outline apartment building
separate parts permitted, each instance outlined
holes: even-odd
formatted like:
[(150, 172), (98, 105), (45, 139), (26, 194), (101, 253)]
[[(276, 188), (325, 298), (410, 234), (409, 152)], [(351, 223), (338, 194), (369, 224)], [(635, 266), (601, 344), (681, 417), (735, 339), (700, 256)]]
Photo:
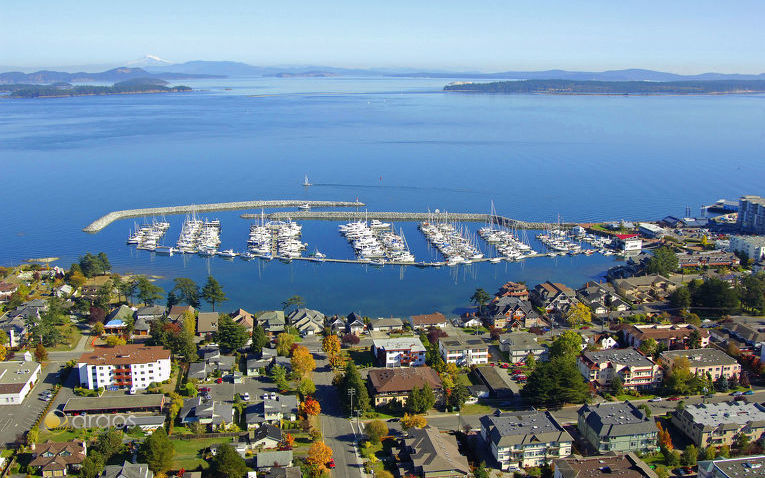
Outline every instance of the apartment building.
[(489, 345), (482, 339), (474, 337), (441, 337), (438, 340), (440, 354), (446, 363), (453, 363), (461, 367), (476, 365), (487, 364), (489, 360)]
[(765, 476), (765, 455), (757, 455), (734, 458), (700, 461), (698, 463), (698, 478), (755, 478)]
[(731, 236), (730, 241), (730, 250), (744, 255), (755, 262), (765, 258), (765, 236)]
[(402, 369), (373, 369), (368, 372), (368, 386), (375, 407), (386, 405), (393, 401), (398, 401), (401, 405), (405, 405), (409, 394), (415, 387), (420, 389), (427, 385), (433, 390), (437, 402), (441, 402), (443, 398), (443, 386), (439, 375), (431, 368), (427, 366)]
[(149, 346), (132, 344), (112, 347), (96, 347), (93, 351), (82, 354), (77, 364), (81, 386), (90, 389), (97, 389), (103, 387), (117, 387), (135, 390), (145, 389), (152, 383), (158, 383), (170, 378), (171, 368), (170, 351), (160, 346)]
[(721, 375), (728, 379), (739, 376), (741, 372), (741, 366), (736, 360), (720, 350), (711, 348), (704, 348), (702, 349), (664, 351), (659, 358), (660, 362), (668, 368), (671, 368), (675, 360), (681, 357), (687, 358), (689, 362), (689, 369), (692, 374), (698, 374), (704, 377), (708, 372), (713, 380), (717, 380)]
[(680, 323), (681, 324), (667, 325), (658, 324), (648, 325), (631, 325), (621, 331), (626, 343), (635, 347), (639, 347), (642, 342), (650, 338), (670, 349), (689, 346), (691, 336), (695, 330), (700, 338), (700, 347), (707, 347), (709, 344), (709, 331), (705, 329), (701, 329), (692, 325)]
[(419, 338), (413, 337), (397, 337), (399, 338), (376, 339), (373, 342), (372, 351), (379, 365), (387, 367), (420, 366), (425, 365), (426, 350)]
[(759, 440), (765, 432), (765, 407), (758, 403), (748, 403), (744, 401), (734, 401), (730, 402), (708, 403), (686, 405), (682, 410), (676, 410), (672, 413), (671, 422), (689, 438), (697, 447), (720, 446), (733, 444), (738, 435), (743, 434), (748, 436), (752, 442)]
[(581, 374), (589, 381), (600, 387), (609, 386), (614, 378), (618, 376), (622, 381), (624, 388), (637, 389), (651, 388), (657, 384), (661, 377), (661, 369), (658, 365), (634, 348), (613, 349), (598, 351), (588, 351), (581, 354), (576, 361)]
[(597, 452), (602, 453), (614, 452), (618, 453), (635, 452), (647, 452), (656, 450), (658, 433), (654, 420), (628, 401), (621, 403), (599, 403), (595, 405), (584, 405), (578, 411), (578, 428), (583, 437), (588, 441)]
[(622, 478), (658, 478), (656, 472), (647, 464), (633, 453), (615, 454), (603, 456), (579, 457), (571, 457), (554, 461), (554, 478), (609, 478), (615, 476)]
[(737, 219), (737, 225), (739, 230), (744, 233), (765, 234), (765, 198), (753, 195), (748, 195), (740, 198), (739, 203), (739, 209)]

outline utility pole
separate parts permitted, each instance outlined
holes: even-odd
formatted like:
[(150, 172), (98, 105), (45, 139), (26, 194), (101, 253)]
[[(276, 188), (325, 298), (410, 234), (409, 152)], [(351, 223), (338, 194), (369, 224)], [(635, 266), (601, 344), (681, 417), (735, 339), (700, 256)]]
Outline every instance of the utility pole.
[(350, 404), (351, 404), (350, 408), (351, 414), (351, 419), (353, 416), (353, 396), (355, 395), (356, 391), (354, 388), (350, 388), (347, 392), (347, 393), (350, 398)]

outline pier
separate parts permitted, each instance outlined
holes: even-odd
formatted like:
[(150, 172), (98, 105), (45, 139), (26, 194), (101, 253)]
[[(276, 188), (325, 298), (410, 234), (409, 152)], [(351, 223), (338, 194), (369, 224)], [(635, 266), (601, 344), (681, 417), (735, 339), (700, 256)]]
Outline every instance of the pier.
[(115, 221), (129, 218), (207, 212), (248, 209), (269, 208), (298, 207), (304, 205), (312, 207), (365, 207), (364, 203), (356, 201), (316, 201), (294, 200), (254, 200), (248, 201), (203, 204), (148, 208), (113, 211), (97, 219), (83, 229), (84, 232), (97, 233)]
[[(522, 221), (504, 217), (478, 213), (418, 212), (348, 211), (292, 211), (288, 212), (276, 212), (265, 215), (270, 220), (284, 220), (288, 219), (299, 220), (319, 220), (338, 221), (374, 219), (392, 221), (419, 222), (430, 220), (445, 220), (461, 222), (471, 222), (488, 223), (491, 218), (495, 224), (506, 227), (514, 227), (518, 229), (543, 229), (553, 226), (558, 226), (562, 228), (570, 228), (577, 224), (556, 224)], [(261, 215), (255, 214), (241, 214), (242, 219), (258, 219)]]

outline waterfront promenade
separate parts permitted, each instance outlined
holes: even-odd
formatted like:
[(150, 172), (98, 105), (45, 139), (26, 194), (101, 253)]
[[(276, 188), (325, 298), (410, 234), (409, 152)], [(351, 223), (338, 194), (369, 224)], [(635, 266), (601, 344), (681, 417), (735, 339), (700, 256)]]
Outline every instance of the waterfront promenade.
[(115, 221), (129, 218), (181, 214), (247, 209), (268, 208), (297, 207), (307, 204), (311, 207), (365, 207), (364, 203), (357, 201), (316, 201), (294, 200), (254, 200), (252, 201), (228, 202), (148, 208), (113, 211), (97, 219), (83, 229), (84, 232), (97, 233)]

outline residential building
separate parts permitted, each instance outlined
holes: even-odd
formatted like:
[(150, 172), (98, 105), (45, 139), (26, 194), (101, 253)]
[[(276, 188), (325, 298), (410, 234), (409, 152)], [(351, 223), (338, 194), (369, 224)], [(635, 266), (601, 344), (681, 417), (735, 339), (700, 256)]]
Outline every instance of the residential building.
[(288, 315), (288, 322), (297, 329), (301, 336), (316, 335), (320, 334), (323, 331), (325, 318), (324, 314), (315, 310), (304, 308), (299, 308)]
[(74, 397), (67, 400), (62, 410), (66, 415), (82, 415), (128, 413), (152, 413), (159, 414), (163, 412), (165, 401), (165, 396), (161, 394), (139, 394), (132, 396), (123, 395), (115, 396), (89, 397)]
[(172, 322), (177, 323), (182, 323), (185, 314), (188, 312), (192, 314), (196, 314), (196, 309), (189, 305), (173, 305), (170, 309), (167, 314), (168, 319)]
[(508, 296), (517, 297), (523, 300), (528, 300), (529, 296), (529, 292), (527, 287), (524, 283), (520, 283), (509, 281), (503, 285), (495, 295), (495, 299)]
[(732, 445), (739, 435), (747, 435), (752, 442), (759, 441), (765, 432), (765, 407), (758, 403), (748, 403), (744, 401), (692, 404), (688, 404), (682, 409), (675, 410), (672, 414), (671, 422), (680, 430), (699, 448), (713, 446)]
[(639, 238), (638, 234), (616, 234), (613, 238), (613, 245), (620, 250), (627, 253), (634, 252), (638, 252), (642, 250), (642, 239)]
[(730, 236), (730, 250), (733, 252), (740, 253), (755, 262), (765, 258), (765, 236)]
[(155, 304), (154, 306), (145, 306), (137, 309), (134, 315), (136, 320), (144, 320), (148, 322), (160, 319), (165, 316), (166, 308)]
[(263, 449), (277, 448), (283, 439), (282, 431), (279, 427), (269, 424), (265, 424), (261, 426), (249, 436), (250, 448)]
[(716, 250), (714, 251), (696, 251), (677, 254), (678, 264), (680, 268), (715, 267), (734, 267), (740, 265), (740, 260), (734, 253)]
[(530, 294), (531, 302), (538, 307), (542, 307), (548, 312), (562, 311), (565, 310), (577, 301), (575, 291), (563, 284), (546, 281), (546, 282), (537, 285)]
[(256, 322), (255, 316), (252, 314), (241, 308), (240, 308), (229, 314), (231, 318), (235, 323), (243, 326), (251, 332)]
[(110, 347), (97, 347), (92, 351), (83, 353), (78, 361), (78, 368), (80, 384), (83, 388), (93, 389), (114, 386), (138, 390), (147, 388), (151, 383), (160, 383), (170, 378), (171, 370), (170, 351), (160, 346), (149, 346), (133, 344)]
[(497, 399), (513, 399), (519, 395), (520, 389), (516, 383), (511, 379), (506, 369), (502, 369), (497, 367), (485, 366), (475, 367), (474, 373), (477, 378), (489, 388), (489, 397)]
[(438, 340), (439, 352), (446, 363), (453, 363), (461, 367), (468, 367), (474, 365), (488, 364), (489, 354), (489, 346), (482, 338), (472, 337), (457, 336), (455, 337), (440, 337)]
[(471, 470), (466, 457), (459, 451), (455, 436), (441, 433), (438, 428), (427, 426), (421, 429), (413, 429), (408, 432), (408, 436), (400, 441), (397, 454), (398, 476), (404, 477), (410, 474), (422, 478), (459, 478), (471, 476)]
[(624, 297), (633, 304), (639, 304), (664, 300), (677, 288), (678, 284), (665, 277), (658, 274), (649, 274), (651, 275), (640, 276), (614, 280), (613, 285), (617, 293)]
[(108, 465), (104, 467), (104, 470), (100, 478), (154, 478), (154, 473), (149, 468), (148, 464), (142, 463), (131, 463), (125, 460), (122, 465)]
[(197, 316), (197, 325), (196, 334), (201, 337), (203, 337), (217, 333), (218, 329), (218, 324), (220, 317), (217, 312), (199, 312)]
[(485, 415), (480, 418), (481, 426), (481, 436), (503, 471), (520, 469), (528, 467), (536, 467), (550, 462), (554, 459), (566, 457), (571, 454), (573, 439), (557, 421), (549, 411), (536, 411), (532, 410)]
[(598, 453), (614, 452), (618, 453), (655, 451), (658, 447), (657, 443), (658, 433), (654, 420), (628, 401), (622, 403), (604, 402), (593, 405), (587, 404), (578, 409), (578, 428), (580, 433)]
[(597, 349), (613, 349), (618, 347), (618, 342), (615, 338), (605, 332), (600, 334), (596, 334), (589, 336), (588, 341), (588, 345), (592, 345)]
[(281, 420), (294, 421), (297, 419), (298, 411), (298, 398), (294, 395), (281, 395), (274, 392), (263, 394), (263, 401), (247, 407), (245, 411), (245, 418), (248, 428), (253, 428), (258, 427), (266, 423), (275, 424), (279, 424)]
[[(17, 311), (10, 311), (0, 316), (0, 330), (5, 331), (9, 339), (8, 346), (15, 348), (20, 346), (25, 343), (28, 332), (27, 322), (24, 316), (15, 313)], [(35, 309), (34, 311), (35, 315), (37, 312)], [(33, 311), (27, 311), (31, 313)]]
[(554, 460), (554, 478), (610, 478), (616, 476), (620, 478), (659, 478), (655, 471), (633, 453), (629, 452), (625, 454), (613, 454), (588, 457), (573, 457)]
[(183, 406), (178, 414), (179, 421), (184, 424), (191, 423), (199, 423), (213, 427), (219, 426), (223, 423), (229, 424), (233, 423), (234, 413), (232, 403), (228, 402), (213, 400), (205, 402), (201, 396), (186, 399)]
[(698, 467), (698, 478), (759, 478), (765, 475), (765, 455), (758, 455), (733, 458), (699, 461), (697, 465)]
[(267, 471), (266, 471), (264, 475), (258, 475), (264, 478), (302, 478), (303, 476), (301, 468), (297, 466), (291, 466), (289, 467), (274, 467)]
[(690, 367), (690, 373), (704, 376), (708, 373), (713, 380), (717, 380), (721, 375), (728, 379), (734, 377), (738, 378), (741, 372), (741, 366), (736, 360), (720, 350), (712, 348), (703, 348), (701, 349), (679, 350), (665, 351), (660, 356), (660, 362), (670, 370), (676, 358), (683, 357), (688, 359)]
[(32, 455), (32, 459), (29, 463), (28, 466), (39, 470), (43, 478), (49, 478), (65, 476), (70, 472), (75, 472), (79, 470), (86, 456), (87, 446), (84, 441), (71, 441), (67, 442), (49, 442), (42, 444), (36, 445)]
[(268, 471), (274, 468), (282, 468), (291, 467), (293, 463), (293, 450), (278, 450), (276, 451), (264, 451), (257, 453), (255, 461), (255, 465), (259, 473)]
[(427, 329), (433, 327), (444, 328), (448, 323), (448, 321), (444, 315), (440, 312), (436, 312), (431, 314), (417, 315), (409, 317), (409, 322), (411, 327), (416, 330)]
[(740, 232), (754, 234), (765, 234), (765, 198), (753, 195), (747, 195), (740, 198), (739, 203), (739, 209), (737, 219), (737, 227)]
[(386, 405), (393, 401), (396, 401), (405, 406), (409, 392), (414, 388), (422, 388), (427, 384), (434, 392), (437, 402), (441, 402), (443, 398), (443, 386), (439, 375), (431, 368), (427, 366), (413, 368), (381, 369), (371, 369), (368, 374), (368, 386), (375, 407)]
[(34, 387), (38, 381), (41, 373), (41, 367), (38, 362), (26, 361), (6, 361), (0, 362), (0, 405), (8, 405), (21, 404), (29, 393)]
[(341, 335), (346, 333), (346, 321), (342, 318), (335, 315), (327, 321), (332, 333), (336, 335)]
[(18, 288), (16, 284), (5, 282), (0, 282), (0, 302), (6, 302), (10, 297)]
[(739, 316), (734, 316), (724, 322), (723, 326), (733, 337), (742, 341), (751, 347), (757, 346), (757, 344), (765, 342), (765, 320), (759, 317)]
[(523, 328), (527, 329), (533, 327), (545, 327), (549, 325), (534, 308), (532, 304), (527, 299), (517, 296), (509, 295), (496, 298), (487, 306), (486, 311), (487, 321), (495, 327), (516, 330)]
[(658, 324), (646, 325), (631, 325), (621, 330), (621, 334), (627, 344), (638, 348), (642, 342), (648, 339), (652, 339), (670, 349), (680, 348), (684, 348), (690, 345), (691, 337), (695, 331), (698, 336), (700, 348), (709, 346), (709, 331), (689, 324), (680, 323), (671, 325)]
[(379, 364), (386, 367), (392, 367), (421, 366), (425, 364), (426, 349), (417, 337), (397, 337), (399, 338), (377, 339), (373, 340), (372, 352)]
[(576, 291), (579, 300), (590, 308), (595, 315), (601, 316), (606, 315), (611, 311), (623, 312), (629, 309), (629, 305), (617, 295), (613, 287), (609, 284), (603, 284), (595, 282), (587, 282), (584, 286)]
[(348, 322), (347, 329), (348, 333), (358, 336), (362, 334), (366, 327), (362, 320), (357, 319), (352, 322)]
[(372, 331), (376, 331), (389, 332), (397, 330), (400, 330), (404, 328), (404, 321), (399, 318), (392, 318), (382, 318), (370, 319), (369, 328)]
[[(68, 299), (74, 296), (76, 291), (73, 287), (68, 284), (63, 284), (57, 287), (54, 287), (52, 291), (54, 296), (64, 299)], [(0, 292), (2, 288), (2, 284), (0, 284)], [(1, 301), (1, 294), (0, 299)]]
[(585, 351), (577, 359), (577, 365), (584, 378), (599, 387), (607, 387), (615, 377), (619, 377), (623, 384), (624, 388), (635, 389), (653, 388), (659, 381), (662, 375), (660, 367), (650, 359), (632, 347), (626, 349), (614, 349), (598, 351)]
[(267, 333), (273, 334), (277, 334), (285, 330), (286, 322), (284, 312), (279, 310), (275, 311), (268, 311), (264, 312), (257, 317), (257, 323), (262, 326)]
[(138, 427), (148, 435), (159, 429), (164, 427), (167, 416), (163, 415), (142, 415), (138, 416), (135, 416), (131, 418), (132, 426)]
[(499, 347), (502, 352), (507, 352), (510, 362), (516, 363), (525, 361), (529, 354), (532, 354), (536, 359), (540, 359), (547, 354), (547, 347), (537, 342), (537, 335), (525, 332), (514, 332), (512, 333), (500, 335), (499, 340)]

